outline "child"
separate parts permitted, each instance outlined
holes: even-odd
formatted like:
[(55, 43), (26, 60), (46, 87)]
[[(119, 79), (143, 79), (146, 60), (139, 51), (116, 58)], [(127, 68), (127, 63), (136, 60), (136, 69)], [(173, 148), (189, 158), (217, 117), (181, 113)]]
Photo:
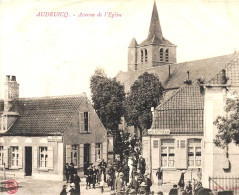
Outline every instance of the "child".
[(105, 192), (104, 191), (104, 175), (101, 169), (101, 173), (100, 176), (101, 174), (100, 183), (101, 193)]

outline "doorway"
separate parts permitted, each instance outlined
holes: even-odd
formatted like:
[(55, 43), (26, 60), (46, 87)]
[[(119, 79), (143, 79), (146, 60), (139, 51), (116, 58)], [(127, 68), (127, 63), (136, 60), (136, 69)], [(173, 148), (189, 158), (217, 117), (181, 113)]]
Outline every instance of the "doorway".
[(84, 172), (85, 176), (87, 173), (87, 169), (90, 163), (90, 144), (84, 144)]
[(31, 176), (32, 174), (32, 147), (25, 147), (25, 172), (26, 176)]

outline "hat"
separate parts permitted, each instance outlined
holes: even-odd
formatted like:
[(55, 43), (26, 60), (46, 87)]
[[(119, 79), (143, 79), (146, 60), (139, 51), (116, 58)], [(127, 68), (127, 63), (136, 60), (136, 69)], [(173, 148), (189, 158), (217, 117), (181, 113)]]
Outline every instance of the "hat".
[(139, 185), (142, 186), (148, 186), (144, 183), (146, 182), (143, 182)]
[(123, 177), (124, 175), (121, 171), (119, 174), (120, 177)]
[(75, 183), (71, 183), (70, 186), (71, 187), (75, 187)]
[(143, 175), (147, 176), (150, 174), (146, 173)]
[(174, 183), (173, 187), (177, 187), (176, 183), (175, 185)]

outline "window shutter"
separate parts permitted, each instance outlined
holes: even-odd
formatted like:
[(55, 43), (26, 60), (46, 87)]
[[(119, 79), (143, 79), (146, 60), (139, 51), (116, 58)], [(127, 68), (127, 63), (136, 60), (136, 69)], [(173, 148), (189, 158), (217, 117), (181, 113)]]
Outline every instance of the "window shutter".
[(84, 114), (85, 113), (81, 112), (79, 114), (79, 130), (80, 132), (84, 132), (85, 131), (84, 126)]
[(92, 131), (91, 126), (91, 114), (92, 113), (88, 112), (88, 131)]
[(84, 165), (84, 144), (80, 144), (80, 158), (79, 159), (81, 169)]
[(54, 160), (53, 159), (54, 155), (53, 151), (53, 147), (49, 147), (47, 148), (48, 160), (48, 164), (47, 168), (49, 169), (53, 169), (54, 165)]
[(177, 148), (175, 153), (176, 157), (176, 167), (182, 169), (186, 169), (187, 167), (187, 140), (178, 140), (179, 142), (179, 148)]
[(22, 147), (19, 147), (19, 156), (18, 163), (18, 167), (20, 168), (24, 167), (21, 165), (23, 164), (23, 160), (22, 155), (23, 157), (23, 152)]
[(95, 143), (91, 143), (91, 163), (94, 163), (95, 161)]
[(67, 162), (70, 166), (71, 160), (71, 145), (66, 145), (66, 164)]
[(152, 161), (152, 169), (156, 169), (160, 166), (159, 155), (160, 154), (159, 151), (159, 140), (153, 139), (152, 142), (152, 152), (153, 156)]
[(33, 168), (36, 169), (38, 168), (38, 147), (33, 147)]
[(5, 168), (8, 168), (10, 159), (9, 158), (9, 150), (8, 152), (9, 148), (6, 146), (3, 147), (3, 152), (4, 156), (3, 159), (3, 163), (5, 163)]
[(103, 142), (103, 158), (106, 163), (108, 159), (107, 156), (107, 141), (105, 142)]

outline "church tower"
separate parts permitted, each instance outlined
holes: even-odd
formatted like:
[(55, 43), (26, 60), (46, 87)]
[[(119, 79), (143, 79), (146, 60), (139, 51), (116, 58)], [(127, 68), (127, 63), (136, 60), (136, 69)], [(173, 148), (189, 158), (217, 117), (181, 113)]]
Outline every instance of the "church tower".
[(164, 38), (162, 32), (159, 19), (156, 3), (154, 2), (150, 25), (147, 39), (138, 45), (136, 40), (137, 39), (133, 38), (128, 48), (128, 71), (140, 70), (149, 68), (159, 66), (175, 63), (176, 63), (176, 45), (173, 44)]

